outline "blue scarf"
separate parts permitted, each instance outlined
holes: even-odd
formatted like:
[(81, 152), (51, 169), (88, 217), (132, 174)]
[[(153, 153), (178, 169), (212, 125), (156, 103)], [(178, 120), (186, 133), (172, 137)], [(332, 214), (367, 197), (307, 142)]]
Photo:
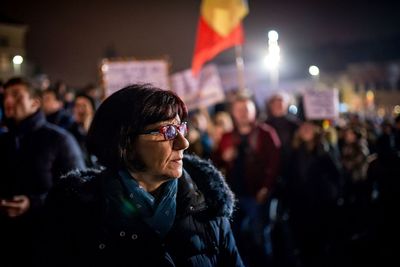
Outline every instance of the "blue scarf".
[(162, 191), (158, 199), (157, 199), (149, 193), (139, 186), (138, 182), (133, 178), (127, 170), (120, 170), (119, 174), (121, 178), (122, 184), (127, 191), (129, 195), (128, 199), (139, 212), (143, 221), (149, 225), (161, 237), (165, 237), (168, 232), (171, 228), (174, 222), (176, 213), (176, 198), (178, 181), (175, 179), (168, 181), (163, 184), (161, 189)]

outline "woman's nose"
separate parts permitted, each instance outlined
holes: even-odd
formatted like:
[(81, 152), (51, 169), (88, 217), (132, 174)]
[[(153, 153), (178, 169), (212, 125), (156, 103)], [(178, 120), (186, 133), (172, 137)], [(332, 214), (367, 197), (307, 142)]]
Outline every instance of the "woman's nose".
[(178, 134), (174, 140), (173, 147), (176, 150), (186, 150), (189, 146), (189, 142), (179, 131)]

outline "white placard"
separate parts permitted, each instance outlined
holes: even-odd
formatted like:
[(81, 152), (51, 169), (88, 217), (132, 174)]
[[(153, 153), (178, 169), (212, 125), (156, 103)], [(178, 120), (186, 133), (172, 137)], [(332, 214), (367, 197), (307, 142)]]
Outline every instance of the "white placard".
[(169, 89), (169, 63), (165, 60), (122, 60), (120, 61), (104, 60), (101, 66), (102, 79), (105, 90), (105, 95), (106, 97), (128, 85), (136, 83), (150, 83), (154, 86), (164, 89)]
[(202, 69), (198, 77), (193, 77), (191, 69), (176, 73), (171, 76), (171, 89), (180, 96), (187, 106), (189, 110), (193, 110), (197, 108), (210, 106), (225, 101), (225, 96), (220, 77), (216, 66), (212, 64), (208, 64)]
[(305, 117), (310, 120), (334, 119), (339, 117), (339, 104), (338, 89), (330, 89), (328, 90), (309, 90), (304, 93), (303, 101), (305, 112)]

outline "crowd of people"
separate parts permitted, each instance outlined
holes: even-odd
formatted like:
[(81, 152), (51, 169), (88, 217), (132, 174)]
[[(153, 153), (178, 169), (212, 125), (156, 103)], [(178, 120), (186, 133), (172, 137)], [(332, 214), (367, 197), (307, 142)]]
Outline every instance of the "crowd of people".
[[(102, 102), (97, 88), (90, 85), (78, 91), (71, 90), (62, 83), (49, 84), (44, 87), (36, 86), (23, 78), (12, 78), (0, 86), (0, 238), (0, 266), (31, 266), (34, 261), (46, 267), (42, 249), (50, 250), (54, 261), (64, 259), (65, 266), (73, 266), (81, 256), (88, 265), (95, 256), (99, 264), (116, 263), (122, 266), (129, 254), (127, 248), (136, 249), (139, 263), (149, 262), (149, 266), (248, 266), (299, 267), (328, 266), (382, 266), (394, 259), (400, 238), (399, 221), (396, 211), (400, 202), (400, 116), (377, 120), (354, 114), (341, 114), (340, 120), (312, 121), (288, 113), (289, 98), (284, 92), (277, 92), (266, 99), (265, 107), (258, 107), (249, 92), (239, 91), (231, 95), (226, 103), (187, 112), (175, 95), (162, 96), (158, 89), (147, 87), (124, 88), (120, 93)], [(138, 227), (143, 235), (150, 231), (136, 220), (129, 224), (130, 215), (126, 213), (130, 206), (146, 206), (151, 199), (156, 200), (155, 216), (143, 218), (149, 228), (160, 232), (162, 238), (149, 235), (149, 241), (129, 247), (112, 239), (113, 251), (105, 256), (99, 256), (89, 248), (90, 240), (85, 234), (98, 237), (95, 231), (107, 224), (106, 229)], [(164, 170), (156, 164), (167, 150), (176, 158), (171, 163), (177, 170)], [(149, 143), (154, 134), (163, 134), (164, 141), (170, 141), (173, 147), (156, 147)], [(139, 257), (155, 243), (163, 247), (153, 259)], [(120, 195), (126, 190), (140, 200), (123, 200)], [(73, 242), (80, 242), (79, 248), (90, 253), (84, 256), (73, 250)], [(155, 183), (156, 171), (170, 178)], [(103, 251), (108, 244), (100, 240), (96, 247)], [(177, 208), (172, 217), (166, 216), (167, 208)], [(171, 202), (163, 193), (175, 195), (177, 199)], [(127, 229), (116, 234), (123, 239), (128, 233)], [(103, 198), (107, 200), (107, 209), (99, 204)], [(142, 217), (152, 209), (138, 210)], [(96, 185), (108, 175), (107, 184)], [(139, 233), (129, 233), (132, 240), (138, 238)], [(25, 256), (15, 257), (13, 251), (20, 251)], [(63, 228), (67, 231), (59, 237), (58, 228)], [(189, 261), (184, 253), (193, 254)], [(204, 234), (195, 235), (196, 228)], [(182, 177), (177, 184), (173, 178)], [(82, 181), (75, 185), (73, 179)], [(111, 206), (116, 211), (108, 213)], [(52, 219), (47, 218), (51, 209)], [(59, 178), (69, 173), (66, 179)], [(151, 194), (144, 194), (142, 188)]]
[(196, 122), (190, 130), (202, 133), (189, 135), (196, 137), (194, 143), (209, 144), (213, 146), (193, 151), (204, 157), (208, 157), (226, 176), (227, 181), (238, 199), (238, 207), (232, 222), (239, 249), (246, 264), (250, 266), (381, 266), (393, 260), (399, 247), (399, 221), (395, 214), (400, 204), (400, 116), (383, 118), (363, 118), (358, 114), (342, 114), (338, 120), (311, 121), (288, 113), (289, 96), (281, 91), (273, 94), (266, 100), (265, 115), (261, 116), (252, 97), (242, 92), (233, 97), (223, 112), (227, 112), (232, 121), (226, 123), (226, 131), (221, 135), (216, 122), (219, 111), (207, 121), (212, 125), (199, 128)]

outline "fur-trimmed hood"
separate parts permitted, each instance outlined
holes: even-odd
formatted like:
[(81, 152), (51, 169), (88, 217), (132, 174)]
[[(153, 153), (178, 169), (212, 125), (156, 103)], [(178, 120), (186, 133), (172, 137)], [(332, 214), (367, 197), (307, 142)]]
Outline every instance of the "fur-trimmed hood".
[(235, 201), (234, 195), (228, 186), (221, 172), (214, 167), (211, 162), (202, 159), (194, 155), (185, 155), (184, 160), (184, 168), (190, 175), (192, 179), (204, 196), (208, 207), (214, 211), (216, 215), (230, 217), (234, 211)]
[[(182, 176), (179, 180), (180, 188), (184, 188), (185, 197), (181, 197), (186, 199), (188, 203), (183, 203), (183, 209), (187, 209), (195, 207), (201, 207), (198, 209), (206, 209), (214, 216), (218, 216), (231, 217), (234, 210), (235, 200), (234, 195), (228, 186), (222, 174), (213, 166), (211, 162), (201, 159), (194, 155), (185, 155), (183, 160), (184, 172)], [(100, 181), (99, 177), (106, 176), (108, 171), (105, 168), (97, 169), (75, 170), (62, 177), (60, 181), (52, 192), (52, 197), (60, 200), (64, 198), (71, 199), (80, 202), (91, 202), (98, 198)], [(178, 199), (183, 193), (178, 190)]]

